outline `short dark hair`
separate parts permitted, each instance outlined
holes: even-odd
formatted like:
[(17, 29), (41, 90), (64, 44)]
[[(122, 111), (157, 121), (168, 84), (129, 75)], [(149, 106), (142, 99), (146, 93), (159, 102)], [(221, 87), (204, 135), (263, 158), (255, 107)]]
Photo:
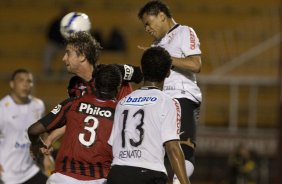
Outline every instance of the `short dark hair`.
[(146, 13), (150, 15), (155, 15), (155, 16), (159, 14), (161, 12), (163, 12), (167, 17), (172, 18), (172, 15), (168, 6), (162, 2), (158, 0), (152, 0), (154, 1), (150, 1), (143, 6), (139, 11), (138, 16), (139, 19), (142, 19), (144, 14)]
[(12, 73), (10, 81), (11, 80), (12, 82), (15, 78), (17, 74), (22, 73), (30, 74), (32, 73), (28, 70), (24, 68), (20, 68), (18, 69), (17, 69)]
[(116, 65), (111, 64), (109, 65), (104, 65), (100, 67), (99, 68), (95, 73), (95, 79), (94, 77), (95, 82), (94, 82), (97, 92), (103, 94), (111, 94), (113, 95), (109, 97), (113, 99), (116, 95), (118, 87), (121, 85), (122, 79), (122, 75), (120, 71)]
[(69, 45), (73, 45), (76, 49), (77, 56), (83, 54), (92, 65), (95, 66), (96, 63), (101, 50), (102, 50), (102, 48), (99, 42), (92, 37), (89, 33), (82, 31), (80, 31), (73, 34), (69, 37), (66, 40), (66, 45), (71, 44)]
[(141, 66), (145, 81), (155, 82), (159, 82), (164, 81), (172, 65), (172, 59), (168, 52), (163, 48), (161, 47), (151, 47), (144, 52), (141, 59)]

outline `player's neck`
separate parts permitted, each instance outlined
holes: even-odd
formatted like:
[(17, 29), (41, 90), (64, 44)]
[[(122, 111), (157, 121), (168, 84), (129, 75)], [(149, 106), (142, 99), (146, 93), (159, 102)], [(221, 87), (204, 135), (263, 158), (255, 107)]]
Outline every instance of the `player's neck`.
[(94, 69), (92, 64), (91, 66), (90, 63), (88, 66), (84, 66), (80, 71), (78, 75), (80, 77), (84, 80), (88, 82), (89, 81), (92, 79), (92, 74)]
[(173, 29), (173, 27), (177, 24), (173, 18), (172, 18), (170, 19), (169, 19), (167, 23), (168, 23), (167, 33), (170, 32), (171, 29)]
[(149, 87), (147, 88), (152, 87), (162, 90), (163, 88), (163, 82), (156, 82), (144, 81), (142, 88), (146, 87), (144, 88)]
[(16, 104), (20, 104), (18, 105), (22, 104), (26, 104), (30, 102), (30, 98), (27, 96), (26, 98), (22, 98), (13, 93), (10, 94), (10, 95), (13, 100), (15, 103)]

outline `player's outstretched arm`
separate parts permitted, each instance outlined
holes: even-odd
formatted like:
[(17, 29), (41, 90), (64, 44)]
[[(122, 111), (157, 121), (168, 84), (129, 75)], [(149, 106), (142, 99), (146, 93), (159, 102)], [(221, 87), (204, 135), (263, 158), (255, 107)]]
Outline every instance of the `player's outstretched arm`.
[(188, 177), (186, 174), (185, 161), (183, 152), (180, 146), (180, 144), (178, 140), (174, 140), (176, 141), (170, 141), (165, 143), (165, 148), (169, 159), (173, 170), (177, 176), (181, 184), (190, 184), (190, 182)]

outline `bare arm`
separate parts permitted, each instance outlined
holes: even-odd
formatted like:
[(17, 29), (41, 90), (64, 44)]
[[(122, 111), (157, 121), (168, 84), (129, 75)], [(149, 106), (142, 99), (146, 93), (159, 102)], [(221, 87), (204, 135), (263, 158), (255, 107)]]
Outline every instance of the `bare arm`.
[(186, 174), (186, 169), (185, 164), (184, 155), (180, 146), (180, 145), (179, 141), (170, 141), (165, 143), (165, 148), (169, 159), (171, 164), (172, 168), (177, 176), (181, 184), (190, 184), (190, 182), (188, 177)]
[(40, 134), (41, 134), (47, 131), (45, 127), (44, 127), (42, 123), (38, 122), (37, 122), (33, 124), (28, 128), (28, 135), (31, 142), (31, 144), (36, 144), (38, 141)]
[(40, 134), (41, 134), (47, 131), (45, 127), (44, 127), (42, 123), (38, 122), (37, 122), (33, 124), (28, 128), (28, 135), (31, 142), (30, 150), (34, 159), (39, 155), (39, 150), (41, 147), (45, 147), (47, 146), (43, 143), (41, 137), (40, 139)]
[(51, 146), (52, 144), (63, 136), (65, 132), (66, 126), (64, 126), (62, 127), (57, 129), (53, 131), (49, 134), (45, 140), (45, 142), (47, 146)]
[(201, 70), (201, 57), (200, 55), (196, 55), (194, 56), (189, 56), (185, 58), (178, 58), (172, 57), (173, 61), (172, 63), (176, 70), (177, 70), (184, 71), (182, 72), (188, 71), (196, 73), (199, 73)]

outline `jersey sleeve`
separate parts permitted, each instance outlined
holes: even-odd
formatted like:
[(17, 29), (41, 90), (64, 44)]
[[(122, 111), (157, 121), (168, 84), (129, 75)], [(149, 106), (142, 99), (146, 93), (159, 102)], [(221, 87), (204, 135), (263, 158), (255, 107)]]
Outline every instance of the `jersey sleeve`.
[(180, 128), (181, 124), (180, 122), (181, 112), (180, 105), (178, 101), (174, 99), (171, 99), (170, 102), (167, 103), (166, 108), (165, 114), (163, 121), (161, 134), (163, 142), (164, 143), (171, 140), (179, 140)]
[(180, 38), (181, 40), (181, 49), (184, 54), (186, 57), (192, 55), (197, 55), (201, 54), (200, 46), (200, 42), (198, 37), (193, 29), (194, 28), (189, 27), (185, 27), (181, 33), (179, 40)]
[(66, 121), (65, 120), (65, 115), (69, 110), (70, 109), (74, 99), (72, 98), (70, 99), (68, 99), (60, 103), (52, 109), (49, 113), (39, 120), (39, 122), (40, 122), (44, 125), (48, 132), (52, 131), (53, 130), (61, 127), (65, 125)]

